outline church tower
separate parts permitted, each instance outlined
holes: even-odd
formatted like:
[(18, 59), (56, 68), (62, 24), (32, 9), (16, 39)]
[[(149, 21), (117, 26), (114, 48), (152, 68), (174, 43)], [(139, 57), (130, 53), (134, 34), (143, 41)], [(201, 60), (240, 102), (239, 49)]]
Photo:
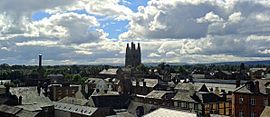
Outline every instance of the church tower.
[(138, 48), (136, 48), (134, 43), (132, 42), (131, 41), (131, 46), (130, 48), (128, 43), (126, 49), (125, 63), (125, 67), (132, 66), (130, 67), (135, 67), (141, 64), (141, 50), (139, 42), (137, 47)]

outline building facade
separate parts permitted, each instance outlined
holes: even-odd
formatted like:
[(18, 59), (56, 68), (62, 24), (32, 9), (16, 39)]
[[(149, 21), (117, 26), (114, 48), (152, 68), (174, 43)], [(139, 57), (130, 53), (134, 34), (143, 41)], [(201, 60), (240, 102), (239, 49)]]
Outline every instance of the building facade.
[(260, 115), (263, 111), (265, 107), (269, 105), (269, 101), (270, 97), (269, 93), (267, 92), (266, 91), (265, 85), (267, 85), (267, 82), (263, 81), (255, 81), (255, 83), (252, 81), (238, 88), (233, 92), (232, 101), (232, 106), (233, 116), (236, 117), (259, 117)]

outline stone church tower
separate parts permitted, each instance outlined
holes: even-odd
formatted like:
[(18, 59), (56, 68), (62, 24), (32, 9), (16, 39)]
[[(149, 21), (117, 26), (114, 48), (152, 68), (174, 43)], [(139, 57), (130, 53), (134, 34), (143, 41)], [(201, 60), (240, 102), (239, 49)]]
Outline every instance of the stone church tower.
[(140, 43), (138, 43), (137, 48), (136, 48), (134, 43), (132, 41), (131, 44), (131, 48), (128, 43), (126, 49), (125, 63), (125, 67), (132, 66), (130, 67), (135, 67), (141, 64), (141, 54)]

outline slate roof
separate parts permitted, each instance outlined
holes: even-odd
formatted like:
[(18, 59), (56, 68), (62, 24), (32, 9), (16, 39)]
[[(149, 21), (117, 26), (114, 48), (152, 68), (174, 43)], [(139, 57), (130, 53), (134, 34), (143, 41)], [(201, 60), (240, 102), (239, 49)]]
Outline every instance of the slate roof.
[(192, 98), (192, 94), (189, 92), (177, 92), (176, 95), (171, 99), (174, 100), (188, 102), (192, 102), (196, 103), (198, 101), (194, 101), (196, 100)]
[(266, 90), (267, 85), (270, 86), (269, 83), (270, 85), (270, 79), (257, 79), (256, 81), (255, 79), (255, 83), (257, 80), (259, 83), (260, 92), (264, 94), (268, 94), (266, 92)]
[(22, 110), (22, 109), (15, 107), (4, 105), (0, 105), (0, 112), (6, 113), (14, 115), (20, 111)]
[(34, 117), (40, 112), (33, 112), (25, 110), (22, 109), (17, 107), (5, 105), (0, 105), (0, 112), (4, 113), (13, 114), (11, 115), (16, 115), (16, 117)]
[(189, 83), (178, 83), (175, 87), (174, 89), (184, 91), (194, 90), (195, 91), (207, 91), (208, 93), (208, 89), (206, 87), (205, 89), (205, 84), (203, 83), (193, 83), (195, 84)]
[(190, 83), (181, 83), (181, 82), (177, 84), (174, 89), (178, 90), (189, 91), (190, 89), (194, 89), (195, 90), (199, 88), (201, 86)]
[(239, 93), (245, 93), (252, 94), (253, 92), (248, 89), (246, 85), (242, 85), (244, 86), (241, 86), (237, 88), (236, 89), (234, 92)]
[(261, 117), (270, 117), (270, 106), (266, 106), (260, 116)]
[(98, 94), (96, 91), (94, 91), (91, 96), (107, 96), (116, 95), (120, 95), (119, 92), (113, 91), (107, 91), (107, 93), (104, 93), (100, 91)]
[(15, 88), (10, 88), (10, 91), (12, 95), (16, 95), (17, 97), (22, 96), (22, 105), (19, 105), (18, 107), (27, 109), (27, 110), (31, 111), (40, 110), (41, 107), (44, 107), (53, 106), (53, 104), (49, 98), (44, 96), (41, 91), (40, 95), (38, 95), (37, 91), (37, 87), (17, 87)]
[[(253, 82), (255, 82), (259, 81), (257, 82), (259, 82), (259, 87), (260, 93), (265, 94), (267, 94), (266, 89), (268, 84), (269, 86), (270, 82), (270, 79), (258, 79)], [(242, 93), (249, 93), (247, 94), (255, 93), (247, 88), (247, 84), (244, 85), (239, 87), (233, 92)], [(253, 84), (256, 85), (255, 83)], [(255, 87), (256, 89), (256, 86)]]
[(97, 110), (97, 108), (87, 106), (83, 106), (71, 104), (57, 102), (53, 102), (54, 106), (55, 109), (58, 110), (69, 112), (74, 113), (85, 115), (90, 116), (96, 112)]
[(72, 97), (66, 97), (62, 99), (58, 101), (58, 102), (71, 104), (84, 106), (87, 105), (87, 104), (89, 101), (85, 99), (80, 99)]
[[(43, 109), (40, 107), (45, 107), (39, 103), (34, 103), (32, 104), (26, 104), (18, 105), (15, 107), (21, 108), (25, 110), (32, 111), (32, 112), (35, 111), (40, 111)], [(54, 105), (49, 105), (52, 106)]]
[(163, 108), (160, 108), (156, 110), (143, 116), (144, 117), (196, 117), (198, 116), (194, 113), (190, 113), (176, 110), (175, 110)]
[(211, 92), (177, 92), (177, 93), (172, 100), (182, 101), (187, 102), (202, 103), (206, 103), (215, 102), (219, 101), (221, 98), (215, 94)]
[(107, 69), (102, 70), (99, 74), (106, 75), (117, 75), (118, 68), (111, 68), (109, 69), (105, 70)]
[(161, 99), (162, 99), (163, 96), (168, 93), (174, 93), (171, 91), (164, 91), (158, 90), (154, 90), (152, 91), (145, 96), (147, 98)]
[(25, 110), (21, 110), (20, 112), (15, 115), (18, 117), (36, 117), (37, 116), (39, 112), (33, 112)]
[(230, 91), (234, 91), (236, 89), (236, 85), (234, 84), (227, 84), (213, 83), (194, 83), (197, 84), (205, 84), (208, 89), (212, 88), (213, 89), (215, 90), (216, 87), (220, 88), (218, 89), (221, 90), (225, 90), (226, 92)]
[[(144, 79), (144, 82), (146, 82), (146, 87), (151, 87), (151, 88), (155, 87), (158, 83), (158, 79)], [(140, 81), (139, 83), (139, 87), (140, 85), (142, 88), (143, 84), (143, 81)], [(136, 86), (136, 81), (132, 81), (132, 85), (135, 86)]]

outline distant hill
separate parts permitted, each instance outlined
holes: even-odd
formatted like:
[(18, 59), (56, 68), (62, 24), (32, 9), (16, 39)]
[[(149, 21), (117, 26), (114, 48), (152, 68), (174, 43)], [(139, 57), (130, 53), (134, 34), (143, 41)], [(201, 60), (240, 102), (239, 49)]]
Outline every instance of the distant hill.
[(263, 61), (242, 61), (230, 62), (226, 62), (212, 63), (215, 64), (221, 64), (234, 65), (238, 65), (242, 63), (246, 64), (247, 65), (270, 65), (270, 60), (267, 60)]
[[(203, 64), (207, 64), (205, 65), (209, 64), (222, 65), (238, 65), (242, 63), (246, 64), (247, 65), (270, 65), (270, 60), (267, 60), (263, 61), (242, 61), (226, 62), (218, 62), (214, 63), (216, 62), (212, 63), (197, 63), (193, 64), (185, 63), (167, 63), (171, 65), (177, 65), (175, 66), (180, 65), (188, 65)], [(161, 63), (143, 63), (147, 66), (156, 66)]]

